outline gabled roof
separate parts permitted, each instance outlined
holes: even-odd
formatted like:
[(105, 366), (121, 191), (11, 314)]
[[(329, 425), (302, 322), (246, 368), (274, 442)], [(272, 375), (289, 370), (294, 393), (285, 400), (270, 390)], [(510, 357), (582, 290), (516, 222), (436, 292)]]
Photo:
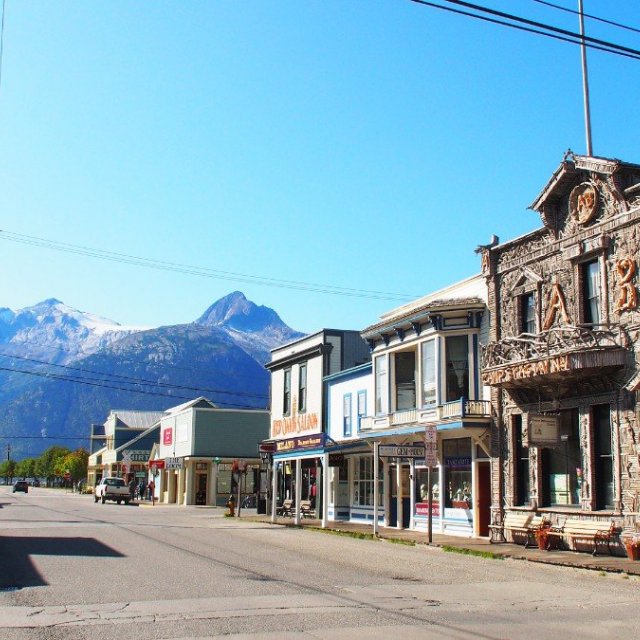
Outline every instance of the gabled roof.
[(173, 415), (181, 412), (186, 410), (190, 408), (209, 408), (213, 409), (218, 408), (215, 404), (206, 398), (202, 396), (177, 406), (168, 409), (160, 416), (163, 417), (169, 415)]
[(609, 176), (622, 169), (640, 170), (640, 165), (624, 162), (617, 159), (576, 155), (568, 150), (563, 160), (541, 192), (528, 208), (539, 212), (547, 204), (553, 205), (559, 201), (579, 174), (584, 171), (590, 171)]
[(117, 421), (121, 423), (126, 427), (133, 429), (146, 429), (155, 423), (159, 421), (163, 414), (163, 411), (146, 411), (124, 410), (112, 410), (110, 413), (110, 417), (115, 417)]

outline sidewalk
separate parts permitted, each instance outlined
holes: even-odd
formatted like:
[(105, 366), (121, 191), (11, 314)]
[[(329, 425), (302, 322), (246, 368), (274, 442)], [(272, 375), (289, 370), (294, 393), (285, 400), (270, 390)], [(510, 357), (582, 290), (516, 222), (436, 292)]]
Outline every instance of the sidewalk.
[[(589, 553), (559, 550), (542, 551), (534, 547), (525, 549), (523, 545), (508, 543), (492, 543), (487, 539), (468, 538), (434, 533), (432, 537), (432, 546), (453, 548), (462, 552), (485, 553), (498, 557), (563, 566), (616, 573), (623, 573), (640, 576), (640, 562), (633, 562), (626, 557), (605, 555), (593, 556)], [(384, 527), (380, 527), (378, 537), (382, 539), (390, 539), (410, 544), (428, 544), (428, 534), (420, 532)], [(347, 522), (329, 522), (327, 529), (350, 533), (372, 534), (372, 526)], [(302, 519), (299, 526), (303, 528), (320, 528), (320, 521), (316, 519)], [(247, 515), (241, 517), (248, 520), (271, 523), (270, 515)], [(296, 526), (292, 518), (277, 517), (275, 524), (292, 527)]]

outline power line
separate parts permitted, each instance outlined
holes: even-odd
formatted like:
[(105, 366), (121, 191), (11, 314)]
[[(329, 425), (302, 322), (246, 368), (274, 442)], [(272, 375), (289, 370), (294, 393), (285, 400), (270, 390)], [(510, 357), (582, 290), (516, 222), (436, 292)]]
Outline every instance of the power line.
[[(83, 356), (90, 357), (95, 355), (100, 356), (105, 354), (105, 350), (109, 345), (103, 346), (98, 349), (92, 351), (88, 351), (81, 347), (76, 350), (65, 349), (64, 347), (51, 343), (46, 343), (35, 341), (30, 336), (28, 340), (15, 341), (4, 343), (5, 347), (19, 348), (20, 345), (27, 344), (30, 346), (36, 345), (44, 348), (69, 354), (77, 358)], [(217, 327), (209, 327), (193, 323), (189, 323), (185, 325), (172, 325), (175, 326), (188, 326), (189, 330), (197, 332), (208, 333), (217, 329)], [(128, 329), (124, 328), (120, 330), (116, 328), (112, 332), (121, 332), (130, 335), (137, 333), (159, 329), (156, 327), (147, 329)], [(166, 363), (162, 365), (164, 369), (171, 369), (192, 372), (193, 367), (181, 367), (175, 364), (167, 365)], [(247, 375), (244, 377), (258, 380), (258, 376), (254, 375)], [(55, 363), (45, 363), (53, 365)], [(203, 370), (208, 372), (208, 369)]]
[(374, 299), (408, 301), (421, 296), (344, 287), (318, 283), (281, 279), (227, 271), (146, 258), (132, 255), (109, 251), (12, 232), (0, 229), (0, 238), (12, 242), (101, 259), (122, 264), (126, 264), (208, 278), (226, 280), (258, 285), (343, 296)]
[[(89, 380), (77, 377), (23, 370), (9, 367), (0, 367), (0, 371), (4, 371), (39, 377), (43, 378), (82, 384), (95, 387), (111, 389), (120, 391), (148, 395), (188, 401), (195, 399), (192, 397), (182, 396), (171, 394), (157, 392), (147, 391), (140, 389), (120, 387), (107, 384), (94, 380)], [(213, 404), (228, 406), (243, 409), (255, 409), (255, 407), (246, 405), (239, 405), (235, 403), (224, 402), (220, 401)]]
[[(640, 29), (631, 26), (606, 19), (591, 14), (583, 13), (582, 15), (586, 18), (616, 27), (638, 33), (640, 33)], [(543, 0), (531, 0), (534, 2), (565, 12), (576, 15), (580, 15), (579, 11), (565, 7)]]
[(180, 389), (191, 391), (229, 395), (232, 395), (251, 398), (268, 399), (269, 396), (265, 394), (254, 394), (238, 391), (228, 391), (224, 390), (167, 383), (141, 378), (137, 378), (115, 373), (110, 373), (68, 365), (58, 364), (24, 356), (15, 355), (0, 353), (0, 357), (11, 359), (17, 359), (47, 366), (57, 367), (69, 370), (101, 376), (107, 378), (106, 382), (110, 382), (109, 378), (113, 378), (115, 382), (121, 382), (127, 384), (141, 384), (158, 387), (172, 389)]
[[(409, 0), (414, 3), (477, 19), (486, 22), (499, 25), (565, 42), (572, 44), (582, 44), (582, 38), (580, 34), (541, 23), (518, 17), (512, 14), (508, 14), (457, 0), (443, 0), (456, 4), (494, 15), (507, 18), (511, 22), (437, 4), (423, 0)], [(584, 40), (587, 47), (640, 61), (640, 50), (634, 49), (586, 36)], [(513, 24), (519, 22), (524, 24)], [(522, 26), (526, 24), (531, 26)]]

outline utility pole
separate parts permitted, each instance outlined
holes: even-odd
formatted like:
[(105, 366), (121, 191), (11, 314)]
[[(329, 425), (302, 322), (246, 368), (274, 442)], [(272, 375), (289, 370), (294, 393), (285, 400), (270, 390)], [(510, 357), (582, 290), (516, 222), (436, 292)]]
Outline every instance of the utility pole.
[(578, 0), (579, 19), (581, 42), (581, 56), (582, 64), (583, 86), (584, 111), (585, 123), (586, 145), (586, 151), (588, 156), (592, 156), (591, 122), (588, 77), (587, 65), (586, 48), (584, 37), (584, 27), (583, 0)]

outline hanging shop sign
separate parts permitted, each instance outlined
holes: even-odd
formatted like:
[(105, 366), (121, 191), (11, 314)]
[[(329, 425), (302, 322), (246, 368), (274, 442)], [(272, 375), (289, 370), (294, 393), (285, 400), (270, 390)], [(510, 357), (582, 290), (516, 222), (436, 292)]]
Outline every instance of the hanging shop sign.
[(344, 454), (336, 453), (338, 454), (329, 454), (329, 467), (339, 467), (343, 464), (345, 459)]
[(163, 469), (165, 468), (165, 460), (161, 459), (155, 459), (149, 462), (149, 466), (152, 471)]
[(172, 444), (173, 440), (173, 429), (172, 427), (168, 427), (163, 430), (163, 445), (167, 446)]
[(378, 451), (380, 457), (414, 458), (425, 458), (425, 446), (402, 446), (380, 445)]
[(527, 439), (523, 444), (530, 446), (554, 446), (558, 444), (560, 440), (559, 435), (559, 415), (525, 413), (526, 423)]
[(325, 447), (326, 435), (325, 433), (299, 437), (278, 441), (276, 441), (276, 453), (282, 453), (317, 449)]
[(176, 457), (165, 458), (165, 469), (170, 470), (180, 470), (184, 468), (184, 462), (182, 458)]

